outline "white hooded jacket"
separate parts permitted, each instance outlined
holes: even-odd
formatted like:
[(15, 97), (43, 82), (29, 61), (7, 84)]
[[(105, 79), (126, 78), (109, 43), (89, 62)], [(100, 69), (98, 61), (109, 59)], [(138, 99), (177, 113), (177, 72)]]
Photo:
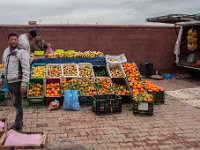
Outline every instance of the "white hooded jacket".
[(10, 47), (6, 48), (3, 54), (3, 59), (2, 57), (3, 65), (3, 73), (4, 79), (8, 82), (6, 83), (10, 83), (22, 81), (21, 85), (24, 86), (28, 83), (30, 74), (30, 70), (29, 55), (27, 51), (27, 50), (22, 49), (18, 46), (16, 49), (11, 52), (10, 49)]
[(18, 37), (19, 43), (22, 47), (22, 48), (27, 50), (29, 55), (30, 53), (30, 45), (29, 41), (28, 36), (27, 34), (22, 34)]

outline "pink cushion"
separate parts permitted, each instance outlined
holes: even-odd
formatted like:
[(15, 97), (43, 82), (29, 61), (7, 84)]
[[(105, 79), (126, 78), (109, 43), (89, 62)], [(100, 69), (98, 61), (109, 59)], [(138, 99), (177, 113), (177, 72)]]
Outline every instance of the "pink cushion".
[(4, 129), (5, 122), (4, 122), (0, 120), (0, 131), (3, 131)]
[(42, 135), (40, 134), (25, 134), (17, 132), (14, 130), (9, 130), (7, 134), (7, 136), (6, 140), (4, 144), (4, 146), (37, 146), (41, 145), (41, 144), (43, 140)]

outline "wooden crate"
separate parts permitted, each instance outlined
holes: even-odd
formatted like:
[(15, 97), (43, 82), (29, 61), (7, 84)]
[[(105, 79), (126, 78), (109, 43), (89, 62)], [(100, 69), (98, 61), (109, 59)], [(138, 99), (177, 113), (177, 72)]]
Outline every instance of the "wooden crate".
[(5, 122), (4, 130), (0, 131), (0, 138), (1, 138), (5, 131), (6, 132), (8, 128), (8, 122), (7, 118), (0, 118), (1, 121)]
[(47, 142), (47, 135), (42, 132), (33, 132), (35, 133), (29, 132), (23, 132), (21, 133), (28, 134), (42, 134), (43, 142), (38, 146), (33, 145), (25, 146), (11, 146), (13, 147), (9, 146), (4, 146), (5, 140), (6, 140), (7, 132), (4, 132), (4, 133), (1, 138), (0, 141), (0, 150), (10, 150), (12, 147), (12, 150), (27, 149), (35, 149), (46, 148)]

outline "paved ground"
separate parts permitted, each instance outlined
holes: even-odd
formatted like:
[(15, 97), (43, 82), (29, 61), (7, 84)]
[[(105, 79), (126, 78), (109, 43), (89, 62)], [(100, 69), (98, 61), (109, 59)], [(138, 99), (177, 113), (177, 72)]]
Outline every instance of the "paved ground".
[[(166, 101), (164, 105), (155, 105), (154, 114), (152, 117), (146, 116), (134, 116), (131, 109), (131, 104), (127, 104), (123, 105), (123, 112), (120, 114), (104, 116), (97, 116), (92, 112), (90, 107), (81, 107), (81, 111), (69, 111), (59, 110), (50, 112), (45, 108), (41, 108), (37, 111), (33, 108), (24, 108), (25, 114), (24, 127), (23, 131), (29, 131), (34, 132), (42, 131), (48, 134), (48, 147), (57, 149), (59, 143), (63, 140), (68, 141), (61, 144), (61, 146), (67, 145), (72, 147), (78, 144), (83, 145), (87, 148), (92, 145), (95, 150), (101, 149), (104, 150), (110, 149), (111, 150), (116, 150), (120, 149), (124, 150), (135, 149), (143, 150), (172, 149), (200, 149), (200, 109), (190, 105), (170, 95), (166, 95)], [(188, 78), (185, 79), (154, 81), (159, 85), (163, 86), (168, 91), (173, 91), (188, 88), (200, 87), (200, 81)], [(0, 116), (4, 116), (8, 114), (8, 118), (11, 123), (14, 120), (15, 112), (12, 106), (4, 107), (0, 106)], [(200, 96), (198, 100), (200, 101)]]
[(167, 91), (166, 94), (173, 96), (175, 99), (176, 97), (176, 99), (188, 104), (189, 105), (199, 108), (200, 108), (200, 87), (195, 87), (197, 88), (187, 88), (179, 90), (173, 91)]

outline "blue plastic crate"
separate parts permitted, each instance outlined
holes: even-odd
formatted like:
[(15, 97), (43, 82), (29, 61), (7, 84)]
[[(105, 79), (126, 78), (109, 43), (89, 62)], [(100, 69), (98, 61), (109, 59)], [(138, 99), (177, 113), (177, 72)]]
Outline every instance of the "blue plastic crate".
[(85, 62), (90, 63), (93, 65), (99, 66), (98, 65), (104, 66), (106, 65), (106, 61), (105, 57), (96, 57), (94, 58), (54, 58), (56, 59), (48, 58), (38, 58), (33, 64), (39, 63), (41, 64), (58, 63), (87, 63)]

